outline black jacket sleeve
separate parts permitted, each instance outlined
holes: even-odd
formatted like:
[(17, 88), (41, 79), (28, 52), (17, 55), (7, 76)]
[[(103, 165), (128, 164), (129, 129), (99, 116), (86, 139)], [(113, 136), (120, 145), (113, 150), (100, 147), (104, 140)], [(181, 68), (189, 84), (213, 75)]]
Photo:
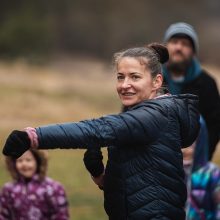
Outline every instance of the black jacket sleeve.
[(153, 106), (149, 105), (148, 107), (134, 109), (127, 112), (116, 115), (111, 115), (91, 120), (87, 120), (76, 123), (70, 123), (58, 124), (40, 127), (37, 128), (37, 133), (39, 140), (39, 148), (43, 149), (62, 148), (81, 148), (102, 147), (111, 145), (122, 146), (136, 146), (139, 144), (147, 144), (155, 140), (159, 135), (161, 130), (166, 126), (167, 122), (166, 113), (160, 109), (160, 106), (154, 105)]

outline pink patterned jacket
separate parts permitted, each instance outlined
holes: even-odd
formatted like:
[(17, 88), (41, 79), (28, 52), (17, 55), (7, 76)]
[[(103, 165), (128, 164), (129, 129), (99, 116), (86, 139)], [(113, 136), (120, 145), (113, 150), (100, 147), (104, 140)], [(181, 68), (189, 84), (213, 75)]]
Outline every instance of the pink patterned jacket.
[(27, 183), (22, 179), (19, 181), (8, 183), (5, 184), (1, 191), (0, 198), (0, 220), (49, 220), (65, 220), (69, 219), (68, 209), (68, 205), (66, 197), (65, 192), (61, 184), (47, 177), (43, 181), (39, 179), (39, 175), (36, 175)]

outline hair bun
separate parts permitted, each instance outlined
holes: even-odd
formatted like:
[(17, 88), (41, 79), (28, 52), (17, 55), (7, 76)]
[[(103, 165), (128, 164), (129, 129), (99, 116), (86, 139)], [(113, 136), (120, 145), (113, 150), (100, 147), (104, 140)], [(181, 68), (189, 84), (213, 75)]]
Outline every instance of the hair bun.
[(162, 64), (168, 61), (169, 57), (169, 53), (167, 47), (161, 44), (157, 43), (152, 43), (147, 46), (151, 48), (157, 53), (160, 63), (162, 63)]

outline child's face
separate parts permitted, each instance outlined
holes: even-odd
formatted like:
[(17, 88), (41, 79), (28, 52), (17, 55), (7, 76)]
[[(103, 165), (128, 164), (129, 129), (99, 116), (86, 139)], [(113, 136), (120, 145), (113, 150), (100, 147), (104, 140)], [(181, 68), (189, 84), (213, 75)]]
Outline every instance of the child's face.
[(16, 168), (19, 174), (26, 178), (31, 178), (36, 173), (37, 167), (37, 163), (33, 155), (30, 151), (26, 151), (23, 155), (16, 160)]
[(191, 146), (184, 148), (182, 148), (183, 158), (183, 160), (192, 161), (194, 156), (195, 146), (196, 142), (194, 142)]

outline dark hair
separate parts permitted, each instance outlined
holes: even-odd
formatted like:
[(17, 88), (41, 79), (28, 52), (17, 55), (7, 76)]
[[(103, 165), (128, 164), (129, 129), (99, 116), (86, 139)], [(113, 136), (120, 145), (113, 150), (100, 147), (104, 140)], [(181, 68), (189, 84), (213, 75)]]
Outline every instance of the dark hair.
[(169, 60), (169, 54), (167, 49), (164, 45), (157, 43), (152, 43), (143, 47), (136, 47), (127, 49), (120, 52), (115, 53), (113, 58), (114, 60), (114, 65), (117, 66), (119, 61), (123, 58), (125, 57), (129, 57), (136, 58), (140, 60), (141, 64), (144, 64), (150, 71), (153, 78), (159, 73), (162, 73), (162, 64)]
[[(45, 152), (33, 149), (28, 150), (31, 152), (35, 159), (37, 164), (37, 169), (36, 173), (39, 174), (40, 179), (43, 180), (46, 175), (47, 167), (48, 163), (47, 162), (47, 156)], [(20, 178), (20, 174), (18, 172), (16, 168), (16, 159), (15, 159), (11, 157), (6, 157), (5, 161), (6, 163), (7, 168), (13, 179), (18, 180)]]
[(162, 64), (168, 61), (169, 57), (168, 49), (167, 49), (165, 45), (160, 44), (156, 43), (152, 43), (146, 46), (149, 47), (156, 51), (157, 54), (159, 59), (159, 62)]

